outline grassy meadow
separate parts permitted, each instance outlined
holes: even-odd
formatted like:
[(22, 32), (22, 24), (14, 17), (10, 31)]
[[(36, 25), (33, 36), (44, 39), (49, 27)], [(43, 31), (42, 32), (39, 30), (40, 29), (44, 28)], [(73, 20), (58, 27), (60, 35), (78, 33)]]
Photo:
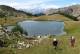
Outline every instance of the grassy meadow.
[(7, 25), (11, 24), (11, 25), (15, 24), (20, 21), (26, 20), (28, 18), (22, 18), (16, 17), (18, 18), (5, 18), (7, 19), (3, 18), (0, 18), (0, 24), (2, 24), (3, 26), (3, 24)]
[(73, 20), (69, 18), (59, 14), (55, 14), (53, 15), (46, 15), (45, 17), (45, 15), (37, 17), (35, 17), (35, 20), (56, 20), (67, 21), (71, 21)]
[(17, 22), (25, 20), (55, 20), (68, 21), (73, 21), (67, 17), (63, 16), (64, 15), (55, 14), (53, 15), (47, 16), (43, 15), (45, 16), (33, 17), (30, 18), (26, 17), (28, 18), (22, 17), (17, 17), (13, 18), (15, 17), (4, 18), (0, 18), (0, 24), (7, 24), (5, 25), (12, 24), (12, 25), (15, 24)]
[(21, 49), (7, 48), (1, 48), (0, 50), (0, 54), (80, 54), (80, 41), (79, 36), (75, 36), (76, 38), (76, 43), (74, 48), (70, 47), (70, 43), (69, 42), (70, 36), (59, 36), (61, 37), (56, 37), (59, 41), (59, 45), (57, 49), (56, 48), (56, 51), (52, 45), (52, 38), (44, 39), (40, 45), (32, 47), (33, 48)]
[[(40, 45), (25, 49), (21, 49), (9, 48), (0, 48), (0, 54), (80, 54), (80, 21), (73, 21), (67, 18), (60, 15), (59, 17), (59, 15), (57, 16), (53, 15), (55, 16), (51, 15), (53, 16), (41, 16), (37, 18), (49, 18), (53, 19), (51, 18), (56, 19), (60, 19), (64, 20), (64, 24), (65, 28), (64, 30), (68, 33), (66, 35), (60, 36), (55, 36), (59, 41), (58, 49), (55, 50), (53, 46), (52, 45), (52, 41), (54, 37), (45, 39), (41, 41), (43, 42), (40, 43)], [(75, 36), (76, 40), (76, 43), (74, 48), (70, 47), (70, 38), (72, 35)], [(20, 19), (23, 20), (20, 18), (15, 18), (13, 19), (14, 18), (7, 20), (7, 24), (13, 24), (18, 21), (20, 21)], [(3, 24), (4, 23), (4, 19), (0, 19), (0, 24)]]

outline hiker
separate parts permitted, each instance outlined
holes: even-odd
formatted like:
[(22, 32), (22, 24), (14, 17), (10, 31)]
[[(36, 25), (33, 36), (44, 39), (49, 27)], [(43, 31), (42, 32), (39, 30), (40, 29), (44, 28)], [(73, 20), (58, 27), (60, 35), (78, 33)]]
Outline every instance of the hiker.
[(58, 43), (57, 39), (55, 38), (54, 37), (53, 42), (54, 49), (57, 49)]
[(75, 40), (74, 36), (72, 36), (70, 41), (71, 43), (71, 47), (74, 47), (75, 41)]

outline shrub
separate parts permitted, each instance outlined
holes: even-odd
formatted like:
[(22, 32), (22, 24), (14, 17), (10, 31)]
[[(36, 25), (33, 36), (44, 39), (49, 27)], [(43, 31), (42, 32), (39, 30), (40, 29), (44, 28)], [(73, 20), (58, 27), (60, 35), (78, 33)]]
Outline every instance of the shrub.
[(21, 27), (21, 25), (20, 27), (17, 23), (16, 26), (11, 30), (14, 32), (20, 31), (20, 33), (23, 33), (23, 29)]
[(12, 30), (12, 32), (17, 32), (18, 30), (21, 34), (25, 33), (24, 34), (28, 35), (26, 31), (24, 31), (22, 27), (20, 25), (16, 24), (16, 25)]

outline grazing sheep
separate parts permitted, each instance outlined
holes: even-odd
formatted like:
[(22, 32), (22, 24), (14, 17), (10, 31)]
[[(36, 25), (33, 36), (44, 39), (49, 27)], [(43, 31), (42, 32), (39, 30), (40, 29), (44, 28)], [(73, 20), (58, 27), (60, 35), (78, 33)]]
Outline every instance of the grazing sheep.
[(25, 45), (23, 41), (22, 42), (18, 41), (18, 49), (22, 49)]

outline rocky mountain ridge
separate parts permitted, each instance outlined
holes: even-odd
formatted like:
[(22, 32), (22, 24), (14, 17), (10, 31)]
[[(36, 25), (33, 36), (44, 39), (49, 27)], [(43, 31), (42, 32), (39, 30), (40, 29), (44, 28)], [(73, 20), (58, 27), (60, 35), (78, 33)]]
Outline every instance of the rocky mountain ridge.
[(47, 15), (49, 15), (57, 13), (57, 14), (62, 13), (70, 15), (77, 18), (79, 21), (80, 19), (80, 5), (73, 5), (71, 6), (62, 8), (56, 9), (47, 9), (44, 13)]

